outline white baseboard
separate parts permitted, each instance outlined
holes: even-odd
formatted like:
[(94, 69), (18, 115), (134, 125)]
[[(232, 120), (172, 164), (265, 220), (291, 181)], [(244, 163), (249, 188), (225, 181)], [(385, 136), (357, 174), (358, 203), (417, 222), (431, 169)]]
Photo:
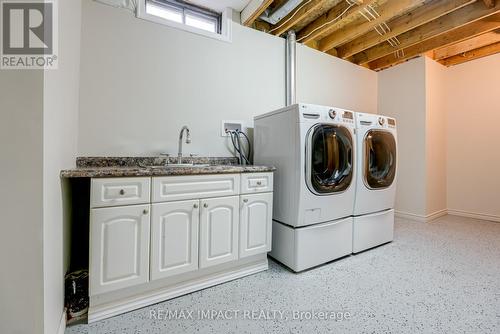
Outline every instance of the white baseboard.
[(471, 218), (496, 222), (500, 222), (500, 216), (496, 215), (484, 214), (476, 213), (465, 211), (452, 209), (448, 209), (448, 214), (451, 215), (463, 217)]
[(441, 210), (435, 211), (435, 212), (426, 216), (426, 222), (430, 222), (440, 217), (444, 216), (448, 214), (448, 210), (447, 209), (443, 209)]
[(449, 210), (445, 209), (444, 209), (437, 211), (428, 215), (422, 215), (405, 212), (399, 211), (395, 211), (395, 217), (400, 218), (411, 220), (419, 222), (430, 222), (434, 220), (447, 214)]
[(405, 219), (411, 220), (419, 222), (430, 222), (438, 218), (448, 214), (450, 215), (463, 217), (476, 219), (496, 222), (500, 222), (500, 216), (495, 215), (475, 213), (461, 210), (447, 209), (443, 209), (428, 215), (421, 215), (405, 212), (399, 211), (395, 211), (395, 217)]
[(258, 263), (234, 270), (229, 271), (207, 277), (202, 277), (182, 285), (172, 287), (150, 292), (131, 298), (127, 298), (114, 302), (108, 304), (104, 306), (100, 306), (89, 309), (88, 322), (91, 323), (150, 305), (213, 286), (249, 275), (269, 269), (268, 268), (268, 261), (266, 257), (265, 260), (258, 262)]
[(57, 334), (64, 334), (66, 329), (66, 325), (67, 321), (66, 316), (66, 309), (64, 309), (61, 317), (60, 322), (58, 329)]

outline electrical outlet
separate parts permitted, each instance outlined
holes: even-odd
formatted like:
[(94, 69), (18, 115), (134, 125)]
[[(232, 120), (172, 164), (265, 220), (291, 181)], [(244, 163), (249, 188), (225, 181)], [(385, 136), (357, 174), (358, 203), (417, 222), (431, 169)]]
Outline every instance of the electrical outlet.
[(223, 120), (221, 123), (221, 136), (224, 137), (229, 136), (228, 132), (226, 131), (232, 131), (237, 130), (242, 131), (243, 129), (242, 124), (244, 123), (241, 121), (233, 121)]

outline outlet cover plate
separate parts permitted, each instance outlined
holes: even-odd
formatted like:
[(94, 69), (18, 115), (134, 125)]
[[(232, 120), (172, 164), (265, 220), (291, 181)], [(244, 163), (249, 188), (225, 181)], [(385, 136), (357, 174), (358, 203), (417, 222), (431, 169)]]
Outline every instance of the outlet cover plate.
[(234, 130), (238, 129), (239, 131), (243, 131), (243, 121), (231, 120), (222, 120), (221, 125), (221, 135), (222, 137), (226, 137), (230, 135), (225, 131), (228, 130)]

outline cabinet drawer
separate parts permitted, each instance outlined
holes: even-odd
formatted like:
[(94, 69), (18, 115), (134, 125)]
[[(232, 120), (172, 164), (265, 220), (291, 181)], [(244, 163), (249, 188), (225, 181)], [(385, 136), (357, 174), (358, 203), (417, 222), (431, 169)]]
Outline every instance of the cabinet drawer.
[(91, 207), (104, 207), (137, 204), (145, 204), (150, 202), (150, 178), (147, 177), (143, 178), (104, 178), (92, 179), (91, 186)]
[(208, 175), (186, 176), (153, 177), (153, 202), (160, 202), (181, 200), (194, 199), (200, 199), (212, 197), (218, 197), (235, 195), (239, 194), (240, 186), (240, 178), (239, 174), (223, 174), (219, 175)]
[(273, 191), (273, 173), (244, 173), (241, 177), (241, 193), (244, 194), (252, 193), (271, 192)]

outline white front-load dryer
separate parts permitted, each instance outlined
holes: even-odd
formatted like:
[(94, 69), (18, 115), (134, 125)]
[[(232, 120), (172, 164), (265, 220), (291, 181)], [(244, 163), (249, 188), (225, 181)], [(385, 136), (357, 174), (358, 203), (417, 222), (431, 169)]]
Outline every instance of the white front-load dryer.
[(394, 220), (394, 209), (396, 191), (397, 169), (397, 138), (396, 121), (392, 118), (374, 114), (356, 113), (357, 161), (356, 195), (353, 213), (353, 253), (359, 252), (393, 240)]
[(356, 147), (354, 113), (344, 109), (306, 104), (295, 104), (254, 118), (254, 163), (274, 165), (277, 169), (274, 179), (273, 236), (272, 256), (295, 271), (303, 270), (352, 253), (352, 208), (354, 203), (356, 170)]

